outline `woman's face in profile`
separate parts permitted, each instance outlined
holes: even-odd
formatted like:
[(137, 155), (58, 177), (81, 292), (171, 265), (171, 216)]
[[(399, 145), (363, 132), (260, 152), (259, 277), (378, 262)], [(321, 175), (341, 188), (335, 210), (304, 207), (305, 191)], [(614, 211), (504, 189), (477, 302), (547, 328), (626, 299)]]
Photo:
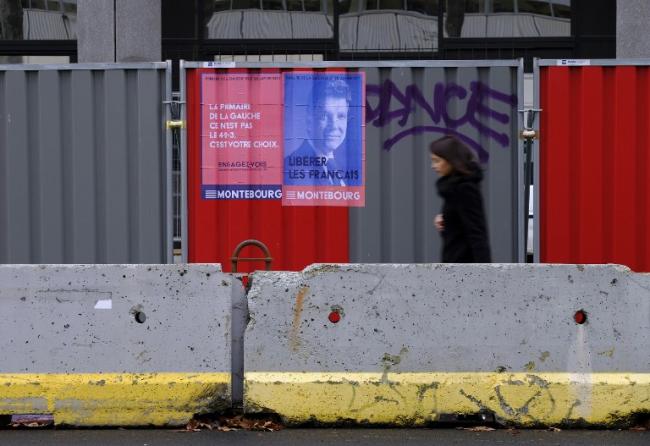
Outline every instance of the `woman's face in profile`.
[(431, 154), (431, 158), (432, 162), (431, 164), (432, 168), (438, 175), (442, 176), (446, 176), (451, 173), (453, 169), (450, 163), (445, 160), (445, 159), (438, 156), (434, 154)]

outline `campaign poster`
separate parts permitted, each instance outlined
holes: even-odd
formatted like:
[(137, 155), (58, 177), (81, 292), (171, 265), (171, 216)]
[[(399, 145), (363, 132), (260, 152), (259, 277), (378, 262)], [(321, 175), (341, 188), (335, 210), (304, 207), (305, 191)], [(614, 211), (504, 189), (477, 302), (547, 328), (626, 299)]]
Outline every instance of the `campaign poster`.
[(365, 205), (365, 82), (364, 72), (344, 73), (320, 72), (284, 72), (283, 76), (284, 96), (284, 162), (282, 200), (283, 206), (339, 206), (360, 207)]
[(279, 73), (204, 73), (201, 77), (201, 132), (201, 196), (205, 200), (281, 199), (282, 191), (283, 154), (282, 145), (283, 140), (282, 127), (283, 112), (282, 77)]

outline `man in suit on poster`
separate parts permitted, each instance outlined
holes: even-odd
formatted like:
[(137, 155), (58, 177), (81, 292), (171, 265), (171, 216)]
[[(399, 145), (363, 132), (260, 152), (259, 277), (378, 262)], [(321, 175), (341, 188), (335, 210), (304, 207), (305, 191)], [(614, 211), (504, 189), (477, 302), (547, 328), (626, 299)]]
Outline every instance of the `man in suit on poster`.
[[(351, 110), (352, 99), (350, 86), (342, 79), (313, 81), (311, 99), (307, 108), (304, 122), (306, 137), (298, 148), (284, 158), (284, 184), (300, 186), (357, 186), (362, 184), (361, 159), (362, 148), (360, 141), (353, 141), (349, 137), (349, 123), (355, 110)], [(285, 124), (296, 126), (301, 122)]]

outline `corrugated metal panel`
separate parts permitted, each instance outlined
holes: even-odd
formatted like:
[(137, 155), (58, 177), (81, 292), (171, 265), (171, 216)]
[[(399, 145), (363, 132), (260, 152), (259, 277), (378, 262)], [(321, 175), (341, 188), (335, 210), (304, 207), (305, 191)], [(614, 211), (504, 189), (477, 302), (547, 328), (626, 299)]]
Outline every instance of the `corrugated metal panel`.
[(626, 265), (637, 271), (650, 271), (650, 238), (648, 234), (650, 195), (648, 188), (650, 164), (650, 127), (648, 123), (648, 104), (650, 100), (650, 66), (581, 66), (569, 67), (545, 66), (540, 68), (540, 86), (541, 114), (539, 162), (540, 184), (540, 223), (541, 261), (556, 263), (617, 263)]
[[(367, 96), (371, 110), (367, 110), (366, 151), (366, 208), (351, 209), (350, 234), (351, 262), (436, 262), (440, 260), (441, 239), (434, 229), (432, 222), (442, 205), (435, 188), (436, 177), (431, 170), (428, 144), (449, 131), (460, 135), (482, 150), (486, 176), (482, 184), (494, 261), (515, 262), (519, 260), (520, 243), (518, 234), (520, 230), (519, 204), (517, 116), (518, 68), (513, 66), (473, 67), (441, 67), (434, 68), (417, 68), (403, 67), (374, 69), (366, 68)], [(480, 103), (499, 114), (498, 118), (479, 105)], [(417, 91), (422, 92), (423, 104), (417, 101)], [(382, 98), (384, 102), (384, 112), (378, 110)], [(424, 108), (430, 106), (431, 114)]]
[[(517, 108), (522, 66), (511, 62), (488, 62), (479, 67), (460, 62), (453, 67), (434, 62), (428, 63), (406, 62), (393, 67), (361, 66), (352, 69), (365, 70), (367, 83), (366, 138), (366, 207), (349, 209), (334, 207), (282, 207), (280, 201), (200, 200), (200, 113), (199, 74), (211, 70), (191, 68), (187, 71), (188, 217), (189, 262), (221, 262), (227, 271), (234, 248), (243, 240), (254, 238), (268, 245), (274, 258), (273, 269), (296, 270), (315, 262), (421, 262), (439, 261), (440, 240), (431, 223), (442, 205), (435, 188), (435, 175), (431, 172), (428, 144), (446, 132), (456, 133), (479, 151), (487, 169), (483, 186), (494, 261), (515, 262), (523, 258), (519, 184), (520, 171), (517, 134), (519, 126)], [(241, 271), (264, 268), (262, 262), (252, 265), (242, 265)], [(322, 63), (307, 65), (315, 69), (337, 65)], [(255, 65), (241, 63), (243, 71)], [(251, 250), (245, 256), (260, 257)]]
[(29, 66), (0, 68), (0, 263), (164, 263), (171, 260), (170, 239), (167, 232), (171, 217), (167, 202), (168, 196), (163, 101), (168, 95), (168, 65), (159, 63), (147, 67), (117, 68), (80, 66), (40, 67)]

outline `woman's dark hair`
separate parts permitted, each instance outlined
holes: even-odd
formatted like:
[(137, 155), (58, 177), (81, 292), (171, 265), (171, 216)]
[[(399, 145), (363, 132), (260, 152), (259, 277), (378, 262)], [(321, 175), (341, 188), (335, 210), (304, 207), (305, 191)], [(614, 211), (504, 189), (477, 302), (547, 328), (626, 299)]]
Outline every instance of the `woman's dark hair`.
[(472, 150), (455, 137), (451, 136), (445, 136), (431, 143), (429, 149), (431, 153), (445, 160), (450, 164), (454, 171), (464, 175), (469, 175), (478, 168), (476, 158)]

